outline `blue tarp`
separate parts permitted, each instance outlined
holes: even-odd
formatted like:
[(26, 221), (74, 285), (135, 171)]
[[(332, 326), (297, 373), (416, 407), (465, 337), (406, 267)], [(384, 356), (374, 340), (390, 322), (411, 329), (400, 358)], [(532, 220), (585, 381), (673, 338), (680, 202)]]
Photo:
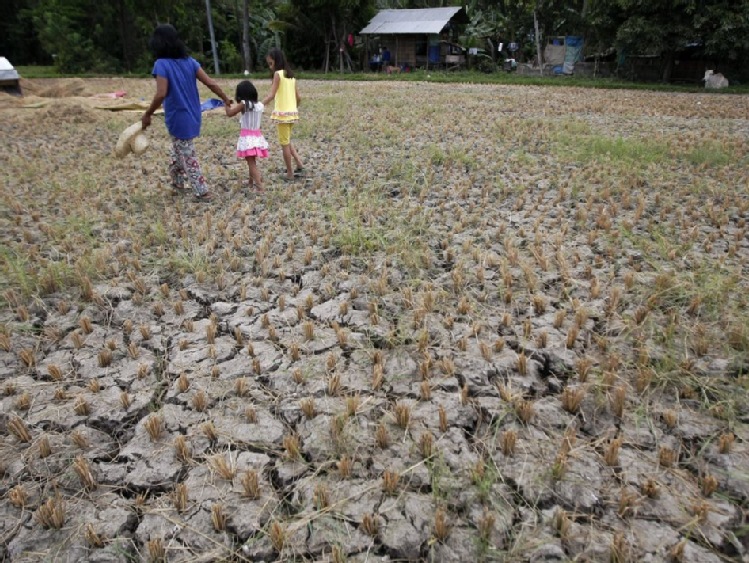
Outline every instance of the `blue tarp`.
[(201, 104), (201, 112), (203, 112), (218, 108), (224, 106), (224, 104), (221, 100), (210, 98)]
[(564, 74), (573, 74), (575, 63), (580, 61), (584, 44), (584, 38), (579, 36), (565, 36), (565, 55), (563, 69)]

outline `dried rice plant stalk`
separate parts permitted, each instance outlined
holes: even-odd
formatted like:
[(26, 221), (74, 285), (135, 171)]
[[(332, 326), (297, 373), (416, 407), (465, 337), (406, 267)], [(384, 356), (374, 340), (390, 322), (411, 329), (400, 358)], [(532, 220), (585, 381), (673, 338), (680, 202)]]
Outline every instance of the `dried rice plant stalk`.
[(66, 516), (66, 511), (65, 502), (59, 494), (54, 495), (56, 496), (50, 498), (38, 508), (34, 515), (37, 522), (43, 527), (47, 529), (61, 529), (65, 522)]

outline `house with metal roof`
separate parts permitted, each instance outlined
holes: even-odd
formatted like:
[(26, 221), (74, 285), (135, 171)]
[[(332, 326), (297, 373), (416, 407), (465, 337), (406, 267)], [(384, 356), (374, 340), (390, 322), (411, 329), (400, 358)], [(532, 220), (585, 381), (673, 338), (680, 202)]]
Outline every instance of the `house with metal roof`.
[(378, 12), (365, 28), (359, 34), (367, 38), (368, 51), (373, 54), (369, 61), (377, 60), (381, 49), (390, 53), (390, 63), (397, 67), (418, 67), (427, 68), (460, 63), (465, 54), (456, 45), (459, 26), (468, 23), (468, 16), (461, 6), (450, 7), (422, 9), (389, 9)]

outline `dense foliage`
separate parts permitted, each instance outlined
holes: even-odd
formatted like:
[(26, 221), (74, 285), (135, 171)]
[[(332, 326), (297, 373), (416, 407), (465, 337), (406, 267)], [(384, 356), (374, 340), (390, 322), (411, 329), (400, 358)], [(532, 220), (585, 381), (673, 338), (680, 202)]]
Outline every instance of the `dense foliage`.
[[(18, 64), (53, 64), (64, 72), (147, 72), (153, 60), (145, 45), (155, 24), (168, 21), (177, 27), (194, 56), (213, 70), (206, 10), (210, 6), (222, 72), (262, 68), (264, 55), (272, 45), (281, 45), (299, 68), (355, 69), (363, 64), (362, 53), (348, 43), (350, 33), (355, 35), (380, 8), (420, 8), (456, 4), (448, 0), (229, 0), (114, 0), (106, 3), (93, 0), (6, 0), (0, 4), (0, 53)], [(739, 66), (749, 55), (749, 0), (472, 0), (466, 5), (470, 21), (461, 40), (494, 53), (500, 41), (517, 41), (528, 59), (534, 55), (534, 15), (543, 36), (571, 34), (585, 36), (588, 50), (597, 53), (643, 54), (660, 55), (664, 61), (663, 78), (667, 82), (674, 56), (687, 48), (696, 49), (704, 56)], [(249, 22), (249, 61), (244, 61), (242, 28), (245, 3)]]

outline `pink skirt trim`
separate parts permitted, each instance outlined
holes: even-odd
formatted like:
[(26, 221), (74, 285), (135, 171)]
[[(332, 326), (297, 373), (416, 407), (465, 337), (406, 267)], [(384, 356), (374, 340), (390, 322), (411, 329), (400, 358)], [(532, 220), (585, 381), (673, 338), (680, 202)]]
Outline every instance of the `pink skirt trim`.
[(254, 157), (263, 158), (268, 158), (269, 154), (267, 149), (255, 148), (241, 151), (237, 151), (237, 157), (240, 158)]
[(239, 134), (243, 137), (260, 137), (262, 136), (262, 132), (260, 130), (256, 129), (241, 129)]

